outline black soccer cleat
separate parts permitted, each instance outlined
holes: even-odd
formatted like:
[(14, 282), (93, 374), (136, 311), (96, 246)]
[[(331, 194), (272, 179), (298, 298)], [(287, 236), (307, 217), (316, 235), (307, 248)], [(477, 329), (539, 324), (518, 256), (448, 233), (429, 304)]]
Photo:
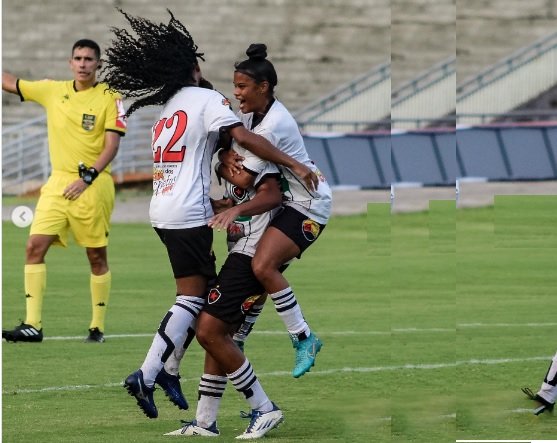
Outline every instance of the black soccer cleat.
[(130, 395), (135, 397), (138, 405), (148, 418), (158, 418), (158, 411), (154, 402), (153, 393), (155, 389), (154, 387), (150, 388), (145, 385), (143, 378), (143, 374), (141, 368), (135, 372), (129, 375), (124, 382), (124, 386)]
[(88, 337), (86, 337), (85, 342), (90, 343), (101, 343), (105, 342), (104, 333), (99, 330), (100, 329), (96, 327), (94, 328), (90, 328)]
[(22, 323), (18, 326), (17, 326), (12, 330), (2, 330), (2, 338), (9, 342), (42, 342), (43, 338), (42, 327), (39, 331), (34, 327), (28, 324)]
[(554, 408), (555, 404), (550, 402), (546, 400), (542, 397), (534, 393), (529, 387), (521, 388), (522, 392), (531, 400), (535, 401), (540, 405), (533, 410), (534, 415), (539, 415), (545, 411), (552, 412)]
[(180, 379), (180, 375), (172, 375), (167, 372), (163, 367), (157, 376), (156, 375), (155, 381), (164, 391), (169, 400), (180, 409), (187, 410), (189, 406), (187, 401), (181, 389)]

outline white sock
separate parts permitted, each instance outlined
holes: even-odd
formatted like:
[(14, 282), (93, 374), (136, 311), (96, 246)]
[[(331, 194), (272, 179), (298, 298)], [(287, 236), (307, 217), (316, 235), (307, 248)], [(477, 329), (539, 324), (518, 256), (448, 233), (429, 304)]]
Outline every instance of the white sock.
[(200, 380), (198, 391), (198, 400), (196, 416), (197, 425), (204, 428), (208, 428), (216, 421), (221, 401), (226, 387), (227, 379), (228, 377), (208, 374), (203, 374)]
[(161, 322), (145, 359), (141, 367), (145, 384), (149, 387), (153, 386), (157, 375), (164, 365), (175, 349), (183, 347), (189, 330), (195, 322), (197, 317), (205, 302), (204, 298), (182, 295), (177, 295), (175, 303), (167, 313)]
[(308, 338), (310, 334), (310, 329), (302, 314), (301, 309), (291, 288), (289, 287), (275, 293), (269, 294), (274, 303), (277, 312), (283, 321), (289, 333), (296, 336), (304, 333)]
[(181, 361), (183, 357), (191, 342), (195, 336), (195, 320), (192, 325), (188, 330), (186, 338), (183, 346), (176, 347), (167, 360), (164, 364), (164, 368), (167, 373), (175, 376), (179, 376), (179, 369)]
[(253, 410), (258, 410), (264, 412), (268, 412), (272, 410), (273, 406), (270, 400), (264, 391), (255, 374), (251, 365), (246, 358), (244, 362), (237, 370), (230, 374), (227, 374), (228, 379), (231, 381), (237, 391), (243, 395)]

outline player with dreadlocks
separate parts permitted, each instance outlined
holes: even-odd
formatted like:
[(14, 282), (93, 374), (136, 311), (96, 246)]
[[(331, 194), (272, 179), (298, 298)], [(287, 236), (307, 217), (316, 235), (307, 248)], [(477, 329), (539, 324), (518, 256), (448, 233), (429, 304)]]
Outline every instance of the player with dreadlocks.
[[(144, 18), (133, 17), (120, 10), (138, 37), (132, 36), (127, 30), (112, 28), (116, 38), (108, 49), (104, 71), (106, 82), (126, 95), (137, 99), (129, 108), (128, 115), (146, 105), (163, 105), (159, 120), (153, 125), (152, 146), (154, 161), (153, 194), (150, 206), (151, 223), (167, 249), (177, 288), (176, 301), (163, 318), (142, 366), (125, 379), (125, 387), (148, 417), (157, 418), (158, 412), (153, 398), (154, 384), (160, 385), (172, 401), (183, 410), (188, 407), (180, 388), (179, 376), (164, 369), (169, 358), (183, 353), (193, 338), (196, 320), (206, 301), (208, 283), (216, 277), (215, 260), (212, 250), (213, 233), (208, 223), (213, 215), (209, 194), (211, 159), (216, 149), (220, 131), (226, 131), (238, 144), (264, 159), (291, 168), (312, 190), (316, 187), (317, 177), (310, 169), (277, 149), (264, 138), (247, 130), (232, 111), (229, 102), (220, 93), (198, 86), (203, 81), (198, 61), (202, 56), (188, 31), (172, 14), (168, 24), (156, 24)], [(266, 395), (249, 362), (232, 340), (228, 325), (221, 320), (221, 327), (210, 331), (202, 331), (205, 338), (201, 344), (252, 407), (250, 425), (239, 438), (248, 439), (261, 437), (283, 420), (282, 412)], [(218, 431), (215, 422), (205, 430), (216, 436)]]

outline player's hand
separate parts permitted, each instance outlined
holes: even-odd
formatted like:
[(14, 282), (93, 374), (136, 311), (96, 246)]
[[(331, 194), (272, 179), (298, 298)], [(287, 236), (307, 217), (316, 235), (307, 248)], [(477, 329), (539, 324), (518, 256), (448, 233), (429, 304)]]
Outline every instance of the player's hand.
[(64, 189), (63, 195), (66, 199), (71, 200), (75, 200), (87, 189), (88, 185), (80, 178), (79, 178)]
[(232, 199), (228, 198), (225, 198), (217, 200), (211, 199), (211, 203), (213, 210), (215, 214), (218, 214), (232, 207), (233, 203)]
[(319, 183), (319, 179), (315, 173), (308, 167), (302, 163), (296, 162), (295, 166), (292, 168), (292, 172), (301, 179), (302, 179), (305, 184), (310, 191), (315, 191), (317, 188)]
[(230, 174), (233, 176), (240, 173), (243, 168), (242, 162), (245, 158), (241, 156), (236, 152), (232, 149), (225, 150), (219, 151), (219, 159), (225, 168), (227, 168)]
[(214, 215), (208, 223), (208, 226), (214, 229), (220, 230), (223, 229), (227, 230), (230, 225), (234, 222), (239, 215), (240, 210), (238, 206), (234, 206), (218, 214)]

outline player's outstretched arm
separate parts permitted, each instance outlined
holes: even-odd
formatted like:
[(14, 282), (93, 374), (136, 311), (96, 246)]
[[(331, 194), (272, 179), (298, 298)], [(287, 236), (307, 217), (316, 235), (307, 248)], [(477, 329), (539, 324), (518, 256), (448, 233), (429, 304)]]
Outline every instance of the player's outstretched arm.
[(2, 76), (2, 88), (4, 91), (12, 93), (17, 94), (17, 77), (12, 74), (3, 71)]
[(254, 198), (217, 214), (209, 221), (208, 225), (214, 229), (227, 229), (229, 225), (233, 223), (236, 218), (240, 216), (251, 216), (261, 214), (279, 206), (282, 201), (282, 196), (278, 180), (273, 177), (266, 177), (257, 188), (257, 192)]
[(313, 191), (318, 187), (319, 180), (316, 174), (308, 167), (304, 165), (278, 149), (274, 146), (265, 138), (257, 134), (252, 133), (242, 126), (237, 126), (230, 129), (230, 133), (237, 143), (257, 156), (265, 160), (287, 167), (304, 182), (309, 189)]

